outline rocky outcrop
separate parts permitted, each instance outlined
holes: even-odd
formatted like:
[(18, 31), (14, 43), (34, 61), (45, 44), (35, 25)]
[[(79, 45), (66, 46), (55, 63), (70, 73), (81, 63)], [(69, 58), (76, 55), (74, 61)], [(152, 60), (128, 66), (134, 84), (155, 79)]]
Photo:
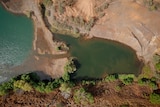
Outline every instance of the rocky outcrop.
[(156, 50), (159, 49), (160, 39), (160, 24), (159, 26), (160, 20), (160, 12), (158, 11), (150, 11), (145, 7), (132, 0), (116, 0), (110, 4), (108, 8), (104, 17), (98, 21), (92, 29), (91, 28), (90, 35), (91, 35), (95, 37), (103, 38), (112, 40), (120, 42), (125, 44), (129, 46), (135, 50), (137, 55), (140, 59), (144, 59), (145, 62), (148, 62), (152, 60), (153, 54), (155, 54), (155, 52), (159, 52)]

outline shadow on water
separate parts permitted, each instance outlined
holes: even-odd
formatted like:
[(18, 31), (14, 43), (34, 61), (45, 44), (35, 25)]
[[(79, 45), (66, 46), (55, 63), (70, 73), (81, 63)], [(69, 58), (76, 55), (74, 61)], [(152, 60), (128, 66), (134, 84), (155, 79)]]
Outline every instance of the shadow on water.
[(79, 63), (78, 59), (74, 59), (73, 58), (74, 64), (78, 70), (79, 69), (80, 69), (82, 65)]
[(78, 75), (77, 72), (73, 72), (75, 73), (70, 74), (71, 80), (75, 81), (79, 81), (79, 82), (83, 80), (88, 81), (93, 81), (102, 80), (102, 78), (98, 78), (87, 76), (76, 76)]
[(51, 80), (52, 77), (49, 75), (48, 75), (42, 71), (35, 71), (32, 73), (36, 73), (38, 77), (42, 80)]

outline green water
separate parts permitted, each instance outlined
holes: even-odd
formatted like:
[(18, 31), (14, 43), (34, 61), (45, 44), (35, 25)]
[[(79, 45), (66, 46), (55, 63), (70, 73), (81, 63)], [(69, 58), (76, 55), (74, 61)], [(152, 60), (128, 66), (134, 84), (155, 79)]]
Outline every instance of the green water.
[(15, 15), (10, 13), (0, 6), (0, 65), (9, 65), (16, 66), (21, 64), (29, 54), (32, 48), (33, 32), (33, 25), (31, 20), (25, 16)]
[(77, 57), (80, 64), (80, 68), (76, 72), (74, 78), (78, 78), (80, 79), (85, 77), (86, 78), (99, 78), (104, 76), (107, 74), (119, 73), (122, 74), (122, 73), (129, 74), (129, 73), (134, 74), (138, 74), (140, 70), (140, 65), (141, 65), (136, 56), (135, 52), (130, 48), (122, 44), (115, 42), (106, 40), (98, 39), (87, 40), (77, 39), (73, 38), (69, 36), (57, 35), (56, 37), (61, 40), (66, 42), (70, 47), (71, 49), (70, 54), (71, 52), (71, 56)]

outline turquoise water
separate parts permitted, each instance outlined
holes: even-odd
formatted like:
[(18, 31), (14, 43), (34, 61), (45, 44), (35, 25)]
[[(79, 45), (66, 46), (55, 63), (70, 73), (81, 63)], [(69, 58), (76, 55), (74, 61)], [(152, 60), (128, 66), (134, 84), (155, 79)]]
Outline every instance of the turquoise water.
[(99, 78), (104, 76), (107, 74), (112, 74), (116, 73), (123, 74), (135, 74), (137, 75), (141, 69), (140, 65), (142, 64), (138, 61), (138, 60), (134, 51), (130, 48), (122, 44), (116, 42), (100, 39), (96, 39), (96, 38), (89, 40), (77, 39), (70, 37), (72, 36), (57, 35), (56, 37), (61, 40), (66, 42), (69, 46), (71, 50), (70, 52), (71, 56), (73, 56), (77, 58), (80, 64), (80, 65), (79, 69), (75, 72), (74, 77), (75, 78), (80, 78), (78, 79), (85, 78)]
[(33, 24), (31, 20), (25, 16), (19, 15), (15, 15), (7, 11), (3, 8), (0, 5), (0, 65), (9, 65), (16, 66), (21, 64), (29, 54), (32, 49), (33, 31)]

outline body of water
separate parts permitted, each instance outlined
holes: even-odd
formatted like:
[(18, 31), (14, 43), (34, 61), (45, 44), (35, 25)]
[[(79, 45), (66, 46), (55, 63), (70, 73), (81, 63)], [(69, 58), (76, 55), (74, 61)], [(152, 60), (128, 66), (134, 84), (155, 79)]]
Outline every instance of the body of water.
[(61, 40), (65, 42), (69, 45), (70, 49), (71, 56), (73, 56), (77, 58), (80, 64), (80, 66), (78, 70), (76, 72), (74, 78), (80, 78), (78, 79), (89, 78), (99, 78), (104, 76), (107, 74), (112, 74), (116, 73), (121, 74), (136, 74), (136, 75), (140, 72), (141, 68), (140, 66), (141, 64), (138, 60), (134, 51), (130, 48), (122, 44), (112, 41), (101, 39), (94, 38), (89, 40), (77, 39), (70, 36), (58, 35), (56, 37)]
[(21, 64), (24, 60), (29, 54), (32, 48), (33, 32), (33, 24), (31, 20), (25, 16), (15, 15), (7, 11), (3, 8), (0, 5), (0, 65), (17, 65)]
[(34, 34), (33, 24), (31, 20), (25, 16), (21, 15), (16, 15), (11, 13), (6, 10), (1, 6), (0, 7), (0, 82), (4, 81), (9, 78), (13, 74), (11, 70), (9, 69), (12, 67), (14, 67), (22, 64), (24, 61), (29, 55), (32, 49), (33, 34)]

